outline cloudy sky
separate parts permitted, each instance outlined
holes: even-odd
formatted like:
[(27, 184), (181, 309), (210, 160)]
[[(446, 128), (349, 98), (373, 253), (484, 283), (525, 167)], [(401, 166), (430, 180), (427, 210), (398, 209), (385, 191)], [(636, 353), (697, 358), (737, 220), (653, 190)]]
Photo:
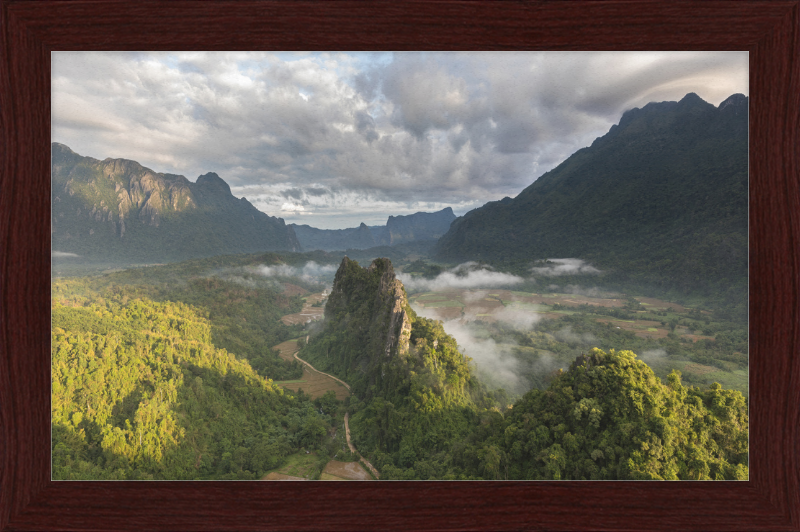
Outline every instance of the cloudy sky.
[(213, 170), (231, 185), (232, 191), (268, 214), (326, 229), (383, 224), (388, 216), (452, 208), (459, 215), (486, 202), (516, 195), (535, 179), (608, 130), (626, 110), (654, 101), (678, 100), (691, 91), (715, 106), (735, 92), (749, 95), (747, 52), (479, 53), (286, 53), (160, 52), (156, 53), (56, 52), (52, 54), (52, 140), (67, 145), (82, 156), (132, 159), (155, 171), (184, 175), (191, 180)]

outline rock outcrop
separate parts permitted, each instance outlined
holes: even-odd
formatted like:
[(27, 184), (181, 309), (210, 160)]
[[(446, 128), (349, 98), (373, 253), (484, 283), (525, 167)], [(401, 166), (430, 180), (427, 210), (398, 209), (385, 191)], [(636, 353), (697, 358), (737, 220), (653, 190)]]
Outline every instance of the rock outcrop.
[(471, 378), (468, 359), (461, 353), (454, 338), (445, 332), (440, 322), (417, 316), (409, 306), (404, 286), (396, 277), (391, 262), (386, 258), (375, 259), (366, 269), (345, 256), (336, 274), (332, 290), (325, 308), (325, 319), (321, 330), (312, 333), (301, 355), (316, 367), (336, 375), (349, 383), (354, 394), (363, 400), (381, 396), (396, 406), (422, 412), (431, 412), (456, 405), (463, 406), (471, 403), (469, 382)]
[(384, 232), (375, 236), (379, 245), (396, 245), (400, 243), (418, 241), (431, 241), (436, 240), (446, 233), (456, 217), (451, 208), (448, 207), (440, 211), (431, 213), (423, 212), (402, 216), (389, 216)]
[(396, 278), (391, 262), (385, 258), (375, 259), (366, 270), (347, 257), (344, 257), (335, 278), (333, 287), (325, 311), (326, 320), (335, 320), (343, 314), (352, 315), (354, 310), (369, 317), (368, 326), (365, 332), (365, 342), (377, 348), (374, 352), (380, 352), (386, 357), (408, 354), (411, 329), (406, 292), (401, 281)]
[(396, 278), (391, 262), (385, 258), (375, 259), (369, 267), (363, 269), (357, 262), (345, 257), (340, 264), (325, 310), (324, 331), (310, 340), (308, 354), (314, 359), (314, 363), (334, 372), (355, 386), (354, 391), (358, 394), (364, 394), (369, 387), (379, 390), (391, 385), (391, 380), (397, 376), (398, 369), (409, 354), (412, 331), (412, 324), (416, 317), (408, 304), (406, 293), (401, 281)]

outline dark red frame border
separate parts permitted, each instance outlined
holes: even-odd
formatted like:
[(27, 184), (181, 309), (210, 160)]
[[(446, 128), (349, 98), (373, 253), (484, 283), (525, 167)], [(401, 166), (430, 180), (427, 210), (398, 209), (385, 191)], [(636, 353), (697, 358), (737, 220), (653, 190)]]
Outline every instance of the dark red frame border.
[[(677, 2), (649, 1), (499, 2), (432, 1), (428, 2), (262, 2), (44, 1), (0, 0), (0, 169), (0, 530), (206, 530), (395, 529), (800, 530), (800, 325), (798, 313), (800, 202), (798, 155), (800, 143), (800, 5), (798, 0)], [(259, 49), (292, 50), (515, 50), (746, 50), (750, 52), (750, 218), (751, 480), (747, 482), (663, 483), (583, 482), (561, 483), (402, 483), (110, 482), (50, 482), (49, 235), (50, 52), (56, 50), (104, 50), (240, 50)]]

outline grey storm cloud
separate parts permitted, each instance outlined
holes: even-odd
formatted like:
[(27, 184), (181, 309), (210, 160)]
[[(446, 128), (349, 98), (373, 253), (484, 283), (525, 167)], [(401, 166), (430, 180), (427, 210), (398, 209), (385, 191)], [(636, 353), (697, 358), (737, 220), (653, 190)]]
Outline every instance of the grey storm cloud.
[(355, 126), (357, 131), (362, 135), (365, 140), (369, 143), (379, 138), (379, 134), (376, 132), (374, 119), (367, 113), (359, 110), (355, 115), (356, 122)]
[(305, 193), (308, 195), (313, 196), (323, 196), (330, 193), (330, 191), (326, 189), (322, 188), (318, 188), (310, 187), (305, 189)]
[(82, 156), (131, 158), (158, 172), (181, 174), (192, 180), (212, 169), (230, 184), (234, 194), (259, 189), (258, 209), (300, 223), (350, 226), (358, 208), (365, 211), (367, 223), (384, 223), (387, 214), (408, 214), (421, 210), (432, 197), (443, 208), (449, 205), (460, 214), (489, 201), (515, 195), (546, 171), (608, 131), (626, 110), (654, 101), (678, 100), (691, 91), (716, 105), (734, 92), (748, 93), (748, 54), (735, 52), (641, 52), (590, 53), (564, 52), (339, 54), (335, 53), (165, 52), (56, 52), (52, 60), (52, 140), (66, 144)]
[(293, 188), (282, 191), (282, 195), (287, 198), (302, 199), (304, 195), (302, 190), (297, 188)]

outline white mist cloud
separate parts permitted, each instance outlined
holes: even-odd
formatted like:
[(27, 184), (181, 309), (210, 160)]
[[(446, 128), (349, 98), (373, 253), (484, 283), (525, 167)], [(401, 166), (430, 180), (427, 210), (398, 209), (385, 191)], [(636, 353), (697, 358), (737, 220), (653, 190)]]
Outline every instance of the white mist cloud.
[(79, 257), (81, 256), (73, 253), (72, 253), (56, 251), (52, 251), (51, 256), (54, 258), (74, 258)]
[(308, 282), (325, 283), (331, 282), (333, 276), (337, 270), (337, 266), (331, 265), (320, 265), (313, 261), (309, 261), (301, 268), (291, 266), (283, 264), (271, 266), (261, 265), (251, 269), (255, 273), (268, 278), (275, 277), (293, 277), (300, 278)]
[[(568, 285), (565, 287), (560, 288), (564, 293), (566, 293), (591, 297), (600, 297), (606, 294), (597, 287), (586, 288), (575, 285)], [(551, 285), (556, 288), (559, 288), (557, 285)]]
[(660, 348), (653, 350), (648, 350), (643, 352), (638, 355), (639, 359), (643, 361), (648, 364), (662, 359), (667, 356), (666, 350)]
[(447, 333), (454, 337), (466, 356), (470, 357), (476, 365), (480, 377), (487, 382), (509, 390), (516, 390), (523, 384), (521, 381), (519, 363), (512, 352), (513, 346), (504, 344), (499, 344), (490, 338), (480, 338), (475, 335), (469, 326), (456, 320), (451, 320), (443, 324)]
[(510, 325), (519, 330), (526, 330), (530, 329), (541, 319), (539, 314), (530, 310), (518, 309), (506, 307), (494, 313), (493, 316), (499, 321)]
[(455, 288), (460, 289), (466, 289), (482, 287), (498, 287), (519, 284), (526, 280), (521, 277), (506, 273), (492, 271), (473, 262), (466, 262), (442, 273), (433, 279), (416, 278), (400, 272), (397, 276), (403, 283), (408, 290), (417, 291), (438, 291)]
[(299, 269), (283, 264), (279, 265), (271, 266), (262, 265), (255, 268), (256, 272), (266, 277), (274, 277), (278, 276), (287, 277), (293, 277), (298, 276)]
[(585, 345), (590, 345), (597, 342), (597, 338), (590, 333), (576, 333), (573, 331), (571, 325), (555, 333), (554, 335), (557, 340), (570, 344)]
[(545, 276), (577, 275), (580, 274), (597, 274), (602, 272), (580, 259), (572, 258), (563, 258), (561, 259), (549, 259), (545, 262), (546, 266), (538, 267), (532, 267), (530, 271), (536, 275)]
[(320, 265), (313, 261), (308, 261), (303, 267), (302, 272), (302, 276), (307, 277), (322, 277), (335, 275), (338, 266), (334, 265)]

